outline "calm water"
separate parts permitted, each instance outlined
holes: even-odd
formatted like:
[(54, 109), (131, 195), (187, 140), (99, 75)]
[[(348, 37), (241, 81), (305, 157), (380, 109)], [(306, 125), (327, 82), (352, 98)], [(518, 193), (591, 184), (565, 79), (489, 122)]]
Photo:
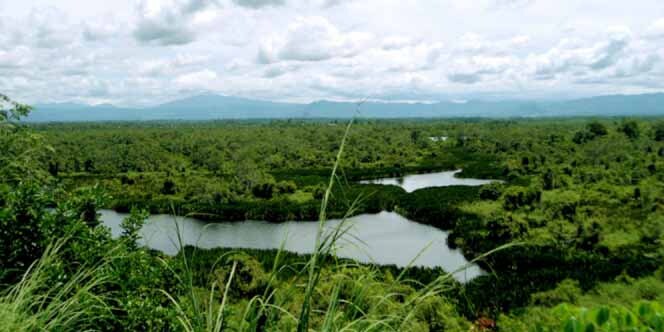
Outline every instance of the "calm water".
[[(337, 253), (339, 257), (352, 258), (361, 262), (405, 266), (411, 264), (416, 266), (441, 267), (450, 273), (469, 264), (459, 250), (452, 250), (446, 245), (447, 233), (436, 228), (411, 221), (395, 213), (382, 212), (378, 214), (366, 214), (350, 218), (346, 222), (352, 229), (339, 241)], [(285, 250), (298, 253), (312, 253), (318, 222), (287, 222), (278, 224), (261, 221), (250, 221), (230, 223), (206, 223), (197, 219), (164, 215), (151, 215), (141, 232), (141, 244), (172, 255), (179, 251), (176, 228), (180, 229), (184, 243), (202, 248), (226, 247), (231, 248), (278, 249), (285, 240)], [(115, 237), (121, 234), (120, 222), (128, 215), (108, 210), (101, 210), (102, 220), (111, 230)], [(466, 281), (482, 273), (477, 265), (470, 265), (466, 270), (454, 274), (459, 281)], [(327, 224), (328, 231), (340, 224), (341, 220), (330, 220)]]
[(459, 178), (455, 176), (462, 171), (460, 170), (455, 171), (449, 171), (434, 173), (409, 175), (397, 178), (387, 178), (361, 181), (360, 183), (369, 184), (395, 185), (401, 187), (407, 192), (412, 192), (416, 190), (431, 187), (440, 187), (456, 185), (477, 186), (488, 184), (498, 180), (487, 180), (467, 178)]

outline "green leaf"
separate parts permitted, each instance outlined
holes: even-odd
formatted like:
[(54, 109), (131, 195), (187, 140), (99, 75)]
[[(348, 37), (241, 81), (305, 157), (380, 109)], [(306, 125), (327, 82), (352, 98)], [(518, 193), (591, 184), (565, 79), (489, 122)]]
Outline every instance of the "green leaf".
[(652, 312), (652, 308), (650, 307), (649, 303), (641, 303), (638, 308), (638, 313), (641, 318), (645, 317), (651, 313)]
[(654, 316), (652, 320), (651, 324), (653, 328), (656, 332), (664, 332), (664, 317), (663, 317), (658, 314), (659, 315)]
[(599, 309), (599, 310), (596, 317), (596, 321), (597, 325), (601, 326), (607, 322), (609, 320), (610, 316), (610, 312), (608, 308), (604, 307), (603, 307)]
[(574, 316), (566, 321), (564, 329), (564, 332), (581, 332), (581, 325)]
[(596, 330), (595, 326), (592, 322), (587, 324), (584, 331), (587, 332), (595, 332)]
[(634, 324), (634, 320), (631, 313), (627, 312), (625, 315), (625, 322), (626, 326), (633, 326)]

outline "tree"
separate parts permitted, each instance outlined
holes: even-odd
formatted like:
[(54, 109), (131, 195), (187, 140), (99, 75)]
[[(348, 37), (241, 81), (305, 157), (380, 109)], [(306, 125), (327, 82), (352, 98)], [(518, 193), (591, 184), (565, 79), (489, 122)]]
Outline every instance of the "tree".
[(574, 143), (578, 144), (582, 144), (591, 139), (588, 132), (584, 131), (579, 131), (577, 132), (576, 132), (572, 140)]
[[(16, 270), (21, 271), (28, 267), (34, 260), (40, 257), (44, 247), (44, 234), (43, 230), (45, 206), (46, 206), (45, 197), (39, 193), (38, 187), (32, 184), (19, 184), (8, 196), (4, 205), (0, 210), (0, 270)], [(4, 276), (0, 272), (0, 281), (7, 278), (13, 278), (13, 276)]]
[(572, 140), (575, 144), (582, 144), (592, 140), (597, 137), (606, 136), (608, 133), (608, 131), (604, 125), (596, 121), (593, 121), (586, 126), (585, 130), (580, 131), (576, 132)]
[(630, 120), (631, 121), (626, 121), (622, 123), (619, 129), (622, 132), (629, 138), (631, 139), (635, 139), (639, 137), (640, 133), (639, 129), (638, 124), (636, 121)]
[(655, 124), (654, 128), (655, 136), (656, 137), (654, 137), (656, 141), (664, 141), (664, 122), (660, 122), (656, 124)]
[(162, 194), (167, 195), (174, 195), (176, 192), (176, 186), (175, 182), (170, 179), (166, 179), (163, 184), (161, 191)]
[(23, 117), (27, 116), (30, 112), (32, 108), (29, 106), (18, 103), (12, 100), (7, 96), (0, 93), (0, 123), (2, 127), (11, 127), (15, 126), (15, 122), (19, 121)]
[(607, 128), (601, 123), (596, 121), (593, 121), (587, 125), (587, 130), (591, 133), (592, 133), (594, 137), (607, 136), (608, 132)]
[(17, 183), (23, 181), (31, 181), (42, 182), (48, 179), (49, 175), (43, 162), (46, 151), (52, 151), (52, 148), (45, 145), (41, 137), (25, 129), (26, 128), (18, 123), (20, 119), (28, 115), (31, 110), (29, 106), (21, 104), (11, 100), (6, 96), (0, 93), (0, 152), (0, 183)]
[(95, 167), (94, 166), (94, 162), (90, 159), (86, 159), (84, 163), (84, 168), (85, 172), (89, 173), (94, 172)]
[(265, 182), (255, 186), (252, 188), (252, 192), (255, 197), (260, 198), (268, 199), (272, 198), (275, 190), (275, 184), (272, 182)]
[(292, 181), (280, 181), (276, 186), (276, 191), (281, 194), (290, 194), (294, 193), (297, 189), (297, 185)]
[(410, 137), (413, 143), (417, 143), (419, 141), (420, 137), (421, 136), (419, 131), (417, 130), (412, 130), (410, 134)]
[(138, 246), (136, 242), (140, 239), (139, 231), (140, 231), (149, 215), (149, 212), (146, 210), (140, 210), (136, 208), (132, 208), (129, 216), (123, 220), (121, 224), (122, 229), (122, 238), (126, 240), (128, 248), (134, 249)]
[(59, 170), (60, 166), (58, 162), (57, 161), (55, 162), (49, 162), (48, 166), (48, 170), (51, 175), (55, 177), (57, 177), (59, 173)]
[(531, 206), (535, 204), (540, 202), (542, 193), (540, 189), (535, 187), (530, 187), (512, 186), (505, 191), (503, 195), (503, 206), (505, 210), (512, 211), (516, 210), (522, 207)]
[(551, 190), (555, 188), (556, 186), (556, 176), (555, 172), (551, 169), (548, 169), (543, 175), (543, 188), (546, 190)]
[(501, 197), (502, 191), (502, 186), (504, 186), (500, 183), (495, 182), (484, 186), (480, 189), (479, 194), (480, 199), (485, 200), (490, 200), (494, 201)]

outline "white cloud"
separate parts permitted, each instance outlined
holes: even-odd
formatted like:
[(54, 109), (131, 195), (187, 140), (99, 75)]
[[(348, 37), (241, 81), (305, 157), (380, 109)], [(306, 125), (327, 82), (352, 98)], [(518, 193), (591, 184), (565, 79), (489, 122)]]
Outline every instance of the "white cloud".
[(512, 53), (525, 46), (529, 43), (531, 37), (524, 35), (517, 35), (508, 39), (490, 40), (483, 36), (476, 33), (466, 33), (459, 38), (459, 39), (455, 44), (455, 50), (458, 52), (473, 54), (483, 54), (487, 53), (494, 54), (503, 54)]
[(133, 33), (136, 40), (142, 43), (148, 43), (160, 45), (180, 45), (187, 44), (195, 40), (197, 32), (195, 27), (196, 23), (204, 22), (208, 21), (205, 16), (212, 15), (204, 11), (206, 9), (219, 4), (214, 0), (140, 0), (138, 7), (138, 21)]
[(487, 76), (503, 74), (509, 70), (518, 68), (519, 61), (509, 56), (483, 56), (478, 55), (465, 58), (460, 58), (453, 62), (452, 68), (447, 75), (448, 80), (455, 83), (471, 84), (480, 82)]
[(273, 78), (281, 76), (294, 71), (298, 70), (301, 66), (295, 64), (291, 64), (279, 63), (268, 66), (265, 70), (262, 77), (269, 78)]
[(235, 59), (230, 60), (225, 66), (226, 71), (233, 72), (239, 71), (245, 69), (253, 67), (253, 63), (245, 59), (239, 58), (233, 58)]
[(182, 87), (189, 88), (200, 88), (204, 89), (208, 87), (217, 79), (217, 75), (214, 71), (207, 69), (203, 70), (185, 74), (179, 76), (175, 79), (175, 83)]
[(329, 8), (341, 5), (346, 3), (350, 3), (355, 1), (357, 0), (322, 0), (322, 2), (321, 6), (324, 8)]
[(85, 40), (90, 42), (105, 41), (124, 32), (119, 28), (118, 22), (113, 22), (101, 20), (85, 22), (83, 26), (83, 37)]
[(658, 64), (662, 63), (662, 58), (660, 55), (652, 53), (654, 54), (640, 54), (630, 58), (626, 59), (617, 66), (614, 73), (614, 77), (621, 78), (638, 76), (639, 75), (648, 73), (654, 70)]
[(396, 72), (414, 72), (432, 69), (436, 67), (443, 53), (444, 47), (441, 43), (421, 43), (412, 45), (406, 46), (397, 49), (393, 48), (385, 49), (384, 47), (380, 50), (376, 49), (369, 53), (369, 58), (365, 60), (364, 65), (368, 66), (372, 63), (376, 66), (384, 64), (387, 71)]
[(383, 38), (382, 45), (383, 50), (392, 50), (399, 49), (415, 45), (419, 43), (419, 41), (413, 39), (405, 36), (388, 36), (390, 37)]
[(149, 60), (141, 64), (138, 72), (143, 75), (154, 76), (160, 76), (169, 75), (183, 71), (193, 66), (202, 64), (209, 59), (208, 57), (203, 55), (185, 54), (179, 54), (172, 58), (153, 60)]
[(261, 7), (276, 6), (282, 6), (285, 4), (285, 0), (232, 0), (235, 4), (240, 6), (245, 7), (256, 9), (263, 8)]
[(68, 101), (112, 102), (123, 105), (153, 104), (204, 90), (244, 96), (280, 100), (352, 99), (367, 96), (389, 100), (470, 99), (485, 96), (531, 98), (664, 91), (664, 25), (660, 0), (633, 0), (630, 4), (618, 2), (609, 6), (602, 0), (529, 1), (525, 0), (439, 0), (185, 0), (47, 1), (1, 1), (0, 23), (0, 90), (27, 102)]
[(647, 30), (646, 33), (647, 36), (653, 38), (664, 38), (664, 18), (661, 18), (651, 24)]
[(606, 41), (597, 42), (589, 46), (581, 46), (587, 43), (567, 39), (563, 39), (558, 46), (542, 54), (532, 55), (527, 59), (527, 62), (537, 77), (541, 79), (547, 79), (554, 78), (557, 74), (574, 71), (585, 71), (603, 70), (615, 64), (621, 57), (631, 41), (631, 30), (622, 27), (610, 29)]
[(69, 17), (63, 12), (54, 7), (44, 7), (31, 10), (29, 14), (25, 20), (19, 23), (15, 21), (8, 23), (2, 33), (12, 35), (12, 43), (32, 46), (38, 48), (48, 49), (63, 48), (75, 41), (76, 37), (72, 32), (73, 27), (69, 21)]
[(19, 68), (28, 65), (30, 61), (30, 52), (27, 47), (21, 46), (9, 51), (0, 50), (0, 69), (5, 68)]
[(275, 36), (263, 42), (259, 50), (257, 58), (259, 63), (269, 63), (281, 60), (312, 61), (319, 61), (326, 60), (336, 57), (350, 57), (356, 55), (371, 42), (371, 34), (360, 32), (352, 32), (342, 33), (339, 29), (324, 18), (319, 16), (300, 17), (290, 24), (285, 36)]
[(492, 8), (501, 9), (510, 8), (508, 9), (521, 8), (531, 5), (536, 1), (534, 0), (491, 0), (491, 6)]

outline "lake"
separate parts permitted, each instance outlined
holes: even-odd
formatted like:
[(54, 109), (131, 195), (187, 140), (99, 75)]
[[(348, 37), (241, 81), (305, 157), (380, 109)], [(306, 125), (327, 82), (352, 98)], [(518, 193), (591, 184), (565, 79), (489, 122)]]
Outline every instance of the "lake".
[(401, 187), (407, 192), (412, 192), (419, 189), (434, 187), (441, 187), (457, 185), (466, 186), (478, 186), (488, 184), (494, 182), (498, 182), (498, 180), (489, 180), (466, 178), (459, 178), (455, 176), (463, 170), (457, 170), (453, 171), (448, 171), (433, 173), (408, 175), (401, 177), (376, 179), (360, 181), (360, 183), (367, 184), (395, 185)]
[[(390, 212), (382, 212), (377, 214), (363, 214), (348, 219), (345, 225), (350, 225), (351, 229), (338, 243), (337, 256), (354, 259), (363, 263), (392, 264), (403, 267), (409, 265), (429, 267), (441, 267), (450, 273), (466, 266), (465, 270), (456, 273), (454, 277), (458, 280), (464, 282), (483, 273), (477, 265), (470, 265), (459, 250), (450, 249), (446, 243), (448, 233), (439, 229), (411, 221), (396, 213)], [(278, 249), (284, 242), (284, 249), (291, 252), (305, 254), (313, 252), (318, 223), (314, 222), (297, 222), (271, 223), (259, 221), (208, 223), (192, 218), (163, 215), (151, 215), (140, 232), (142, 239), (138, 243), (173, 256), (179, 251), (176, 229), (180, 230), (184, 244), (205, 248), (231, 248)], [(119, 223), (128, 215), (110, 210), (101, 210), (101, 219), (105, 225), (109, 226), (114, 236), (119, 236), (122, 230)], [(341, 220), (329, 220), (326, 224), (327, 231), (340, 225)]]

